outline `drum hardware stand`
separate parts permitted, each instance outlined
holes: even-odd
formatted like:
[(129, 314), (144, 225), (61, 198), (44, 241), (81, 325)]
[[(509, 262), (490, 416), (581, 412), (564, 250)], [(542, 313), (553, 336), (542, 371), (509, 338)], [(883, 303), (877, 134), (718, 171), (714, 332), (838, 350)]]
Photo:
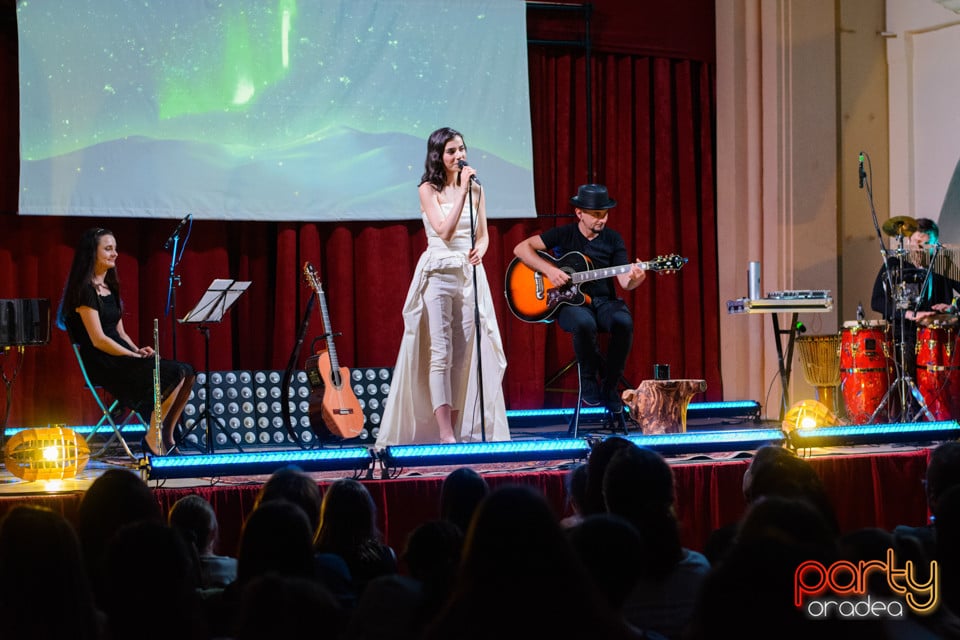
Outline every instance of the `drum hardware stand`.
[[(873, 424), (877, 418), (886, 407), (890, 398), (895, 392), (899, 392), (898, 398), (900, 403), (900, 413), (898, 422), (914, 422), (924, 414), (929, 422), (935, 419), (907, 368), (906, 355), (906, 313), (911, 307), (916, 310), (928, 285), (931, 273), (928, 269), (915, 298), (911, 299), (904, 278), (904, 256), (906, 252), (903, 247), (903, 235), (898, 233), (898, 248), (896, 252), (898, 263), (897, 273), (900, 276), (895, 278), (891, 271), (890, 263), (884, 251), (884, 261), (886, 272), (885, 288), (889, 285), (888, 291), (895, 292), (891, 297), (895, 303), (895, 313), (900, 317), (894, 324), (894, 334), (895, 366), (897, 375), (878, 406), (871, 416), (869, 423)], [(910, 418), (910, 396), (918, 402), (919, 408), (914, 417)], [(936, 253), (941, 249), (938, 245)]]

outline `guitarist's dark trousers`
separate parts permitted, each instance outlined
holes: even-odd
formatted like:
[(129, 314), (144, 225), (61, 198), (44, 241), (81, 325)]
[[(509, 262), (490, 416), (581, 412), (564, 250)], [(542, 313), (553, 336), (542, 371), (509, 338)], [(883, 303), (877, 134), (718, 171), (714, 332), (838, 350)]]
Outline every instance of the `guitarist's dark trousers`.
[[(557, 322), (564, 331), (572, 334), (574, 350), (580, 366), (582, 380), (595, 380), (599, 372), (603, 374), (601, 388), (602, 400), (612, 409), (620, 408), (617, 386), (624, 369), (632, 345), (633, 331), (632, 317), (625, 303), (619, 299), (596, 297), (588, 304), (577, 306), (563, 305), (557, 314)], [(600, 371), (601, 358), (599, 350), (598, 332), (610, 333), (610, 337), (604, 370)]]

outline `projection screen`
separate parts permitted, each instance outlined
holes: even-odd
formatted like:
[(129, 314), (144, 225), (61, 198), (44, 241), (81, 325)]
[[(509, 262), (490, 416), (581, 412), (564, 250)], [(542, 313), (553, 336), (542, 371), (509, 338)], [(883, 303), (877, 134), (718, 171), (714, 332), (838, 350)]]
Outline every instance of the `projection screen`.
[(444, 125), (463, 131), (469, 158), (488, 193), (488, 217), (535, 217), (526, 44), (525, 2), (518, 0), (23, 0), (18, 3), (21, 150), (19, 214), (179, 218), (189, 213), (200, 219), (345, 221), (419, 218), (416, 188), (422, 174), (428, 133)]

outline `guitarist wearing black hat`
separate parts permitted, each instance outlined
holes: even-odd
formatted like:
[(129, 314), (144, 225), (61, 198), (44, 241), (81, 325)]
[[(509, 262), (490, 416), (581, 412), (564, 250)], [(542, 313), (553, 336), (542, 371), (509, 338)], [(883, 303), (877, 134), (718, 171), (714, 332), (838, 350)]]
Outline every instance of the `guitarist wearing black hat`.
[[(577, 293), (587, 297), (583, 304), (559, 304), (554, 316), (563, 330), (572, 334), (574, 348), (581, 370), (581, 389), (584, 403), (591, 405), (605, 404), (612, 413), (621, 413), (623, 406), (618, 394), (617, 387), (632, 345), (633, 327), (632, 317), (626, 304), (618, 297), (614, 284), (615, 278), (623, 290), (633, 290), (645, 280), (646, 272), (637, 264), (630, 264), (623, 239), (619, 233), (606, 226), (608, 211), (616, 206), (616, 201), (610, 198), (606, 186), (598, 184), (586, 184), (579, 187), (577, 195), (569, 200), (579, 221), (552, 228), (524, 240), (515, 247), (514, 255), (527, 266), (546, 277), (554, 287), (561, 288), (571, 282), (571, 274), (558, 263), (537, 252), (547, 251), (557, 257), (576, 251), (589, 259), (588, 268), (595, 269), (631, 265), (623, 273), (579, 284)], [(600, 370), (601, 357), (597, 339), (598, 331), (611, 333), (604, 371)]]

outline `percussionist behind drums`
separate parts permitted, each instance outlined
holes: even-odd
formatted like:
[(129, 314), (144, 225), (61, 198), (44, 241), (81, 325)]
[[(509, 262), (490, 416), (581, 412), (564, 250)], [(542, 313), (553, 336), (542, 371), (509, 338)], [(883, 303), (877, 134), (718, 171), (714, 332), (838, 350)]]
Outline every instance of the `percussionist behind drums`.
[[(887, 259), (887, 266), (881, 266), (874, 284), (871, 301), (871, 308), (882, 315), (893, 326), (893, 338), (896, 344), (902, 339), (904, 360), (907, 375), (916, 379), (916, 350), (918, 326), (930, 323), (949, 325), (957, 325), (957, 312), (954, 300), (955, 290), (960, 290), (960, 284), (935, 271), (928, 274), (928, 270), (910, 261), (910, 250), (925, 250), (933, 253), (939, 245), (939, 228), (933, 220), (926, 218), (913, 219), (906, 216), (898, 216), (887, 221), (883, 227), (884, 232), (906, 242), (905, 249), (892, 252)], [(898, 363), (900, 353), (897, 349)]]

